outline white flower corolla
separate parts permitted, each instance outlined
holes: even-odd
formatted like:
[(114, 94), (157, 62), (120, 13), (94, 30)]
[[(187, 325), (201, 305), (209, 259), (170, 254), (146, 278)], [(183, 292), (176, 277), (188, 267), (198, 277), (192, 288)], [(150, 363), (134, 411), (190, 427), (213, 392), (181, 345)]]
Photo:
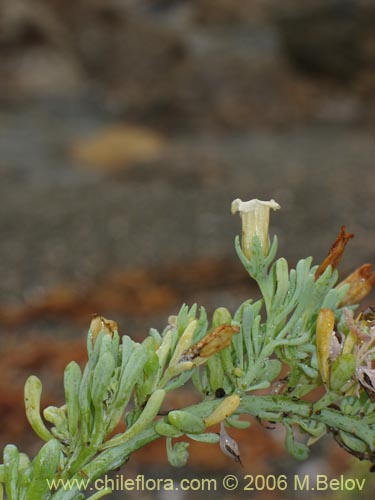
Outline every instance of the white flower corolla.
[(267, 255), (269, 243), (269, 215), (270, 209), (276, 210), (281, 208), (280, 206), (275, 200), (263, 201), (256, 199), (250, 200), (245, 202), (239, 199), (235, 199), (232, 203), (231, 208), (232, 214), (239, 212), (242, 220), (242, 238), (241, 242), (243, 251), (246, 257), (249, 259), (251, 255), (252, 244), (254, 236), (257, 236), (262, 247), (264, 255)]

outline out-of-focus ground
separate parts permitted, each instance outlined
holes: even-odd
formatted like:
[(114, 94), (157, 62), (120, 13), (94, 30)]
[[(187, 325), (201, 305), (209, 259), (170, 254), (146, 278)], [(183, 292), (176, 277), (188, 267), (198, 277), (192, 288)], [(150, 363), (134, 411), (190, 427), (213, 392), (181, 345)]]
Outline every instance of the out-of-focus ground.
[[(31, 372), (41, 377), (44, 385), (44, 406), (62, 401), (62, 378), (64, 367), (72, 359), (85, 363), (85, 335), (93, 312), (118, 320), (121, 331), (141, 340), (151, 326), (163, 328), (169, 314), (176, 313), (182, 302), (203, 304), (210, 311), (223, 304), (234, 310), (244, 299), (257, 293), (235, 256), (233, 241), (240, 228), (239, 218), (230, 216), (230, 202), (235, 198), (275, 198), (283, 210), (272, 215), (270, 231), (279, 237), (279, 252), (294, 265), (298, 258), (313, 254), (316, 263), (324, 257), (342, 223), (355, 233), (340, 268), (343, 276), (365, 262), (375, 262), (375, 232), (374, 103), (375, 67), (374, 12), (370, 1), (192, 0), (117, 1), (1, 0), (0, 5), (0, 349), (1, 447), (8, 441), (33, 454), (40, 444), (28, 429), (22, 405), (23, 384)], [(255, 421), (249, 430), (238, 433), (244, 467), (240, 470), (213, 446), (192, 445), (189, 469), (177, 472), (167, 465), (163, 442), (152, 444), (130, 460), (128, 476), (143, 472), (148, 477), (223, 476), (225, 470), (242, 477), (246, 474), (326, 474), (336, 477), (343, 472), (358, 478), (364, 469), (348, 469), (351, 460), (330, 439), (313, 449), (313, 459), (298, 464), (283, 452), (282, 431), (262, 429)], [(176, 396), (172, 404), (184, 406), (193, 396), (189, 389)], [(285, 498), (281, 492), (258, 492), (253, 498)], [(217, 493), (227, 500), (235, 496), (221, 490)], [(299, 493), (288, 490), (288, 498), (299, 498)], [(178, 498), (198, 498), (196, 492)], [(375, 483), (368, 475), (367, 486)]]

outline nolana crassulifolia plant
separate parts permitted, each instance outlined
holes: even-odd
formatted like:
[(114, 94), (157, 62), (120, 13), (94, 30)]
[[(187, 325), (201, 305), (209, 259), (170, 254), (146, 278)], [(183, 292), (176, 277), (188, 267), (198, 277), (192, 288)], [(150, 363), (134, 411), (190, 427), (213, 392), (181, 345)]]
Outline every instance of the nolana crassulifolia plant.
[[(278, 422), (285, 427), (285, 446), (296, 459), (307, 459), (310, 446), (328, 433), (350, 454), (375, 464), (375, 309), (369, 309), (359, 314), (354, 313), (358, 303), (372, 290), (375, 278), (370, 265), (366, 263), (338, 285), (337, 267), (346, 244), (352, 236), (343, 227), (322, 264), (313, 266), (311, 257), (299, 261), (295, 269), (290, 269), (285, 258), (275, 259), (277, 244), (276, 235), (270, 245), (268, 230), (270, 209), (281, 208), (274, 200), (267, 202), (234, 200), (231, 212), (239, 212), (242, 220), (242, 237), (235, 240), (236, 251), (247, 272), (257, 283), (262, 295), (261, 301), (245, 300), (233, 314), (223, 307), (216, 309), (209, 321), (204, 308), (182, 306), (177, 316), (171, 316), (162, 333), (152, 328), (142, 343), (136, 342), (126, 335), (119, 337), (117, 323), (99, 316), (92, 319), (87, 338), (88, 361), (83, 370), (74, 361), (68, 364), (64, 374), (65, 404), (60, 407), (49, 406), (41, 413), (40, 404), (42, 383), (36, 376), (30, 376), (25, 385), (25, 403), (27, 419), (36, 433), (45, 443), (33, 460), (12, 445), (5, 446), (0, 473), (0, 500), (5, 489), (8, 500), (52, 500), (84, 499), (86, 494), (77, 488), (82, 478), (92, 481), (125, 464), (133, 452), (155, 439), (165, 439), (168, 461), (174, 466), (184, 466), (188, 459), (189, 440), (197, 440), (217, 446), (234, 461), (241, 463), (239, 446), (230, 435), (230, 427), (245, 429), (251, 424), (242, 415), (255, 417), (260, 422)], [(170, 409), (164, 402), (166, 394), (186, 384), (191, 379), (199, 397), (199, 403), (180, 409)], [(304, 397), (320, 386), (324, 394), (313, 402)], [(112, 493), (107, 487), (89, 497), (93, 500)], [(78, 480), (69, 490), (64, 489), (60, 480)], [(117, 431), (120, 421), (125, 421), (125, 431)], [(216, 432), (215, 424), (220, 424), (220, 434)]]

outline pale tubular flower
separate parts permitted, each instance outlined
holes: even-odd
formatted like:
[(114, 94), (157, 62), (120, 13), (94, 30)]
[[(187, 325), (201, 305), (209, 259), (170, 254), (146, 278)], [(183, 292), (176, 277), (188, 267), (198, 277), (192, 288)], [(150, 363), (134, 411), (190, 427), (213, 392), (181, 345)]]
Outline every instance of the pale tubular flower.
[(242, 464), (240, 456), (239, 448), (237, 442), (226, 432), (224, 421), (221, 421), (220, 428), (220, 447), (223, 453), (231, 458), (236, 462)]
[(264, 255), (267, 255), (269, 243), (269, 215), (270, 209), (276, 210), (280, 209), (280, 205), (272, 199), (269, 201), (263, 201), (256, 199), (250, 200), (245, 202), (240, 199), (236, 199), (232, 202), (231, 209), (232, 215), (239, 211), (242, 221), (242, 238), (241, 242), (244, 255), (249, 259), (251, 255), (252, 244), (254, 236), (258, 237), (263, 250)]

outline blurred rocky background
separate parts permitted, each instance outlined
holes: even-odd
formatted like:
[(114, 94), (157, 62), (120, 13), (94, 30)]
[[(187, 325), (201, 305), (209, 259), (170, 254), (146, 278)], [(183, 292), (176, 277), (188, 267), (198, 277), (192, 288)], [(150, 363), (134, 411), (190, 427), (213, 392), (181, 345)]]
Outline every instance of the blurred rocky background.
[[(22, 405), (23, 384), (31, 372), (43, 378), (45, 406), (62, 400), (62, 371), (69, 360), (85, 361), (85, 335), (93, 312), (119, 321), (121, 331), (141, 340), (152, 326), (163, 328), (169, 314), (177, 312), (182, 302), (203, 304), (210, 311), (223, 304), (234, 310), (242, 300), (257, 293), (234, 254), (233, 239), (240, 230), (240, 219), (229, 214), (232, 199), (275, 198), (283, 209), (272, 215), (271, 231), (279, 236), (279, 251), (294, 265), (298, 258), (312, 254), (317, 264), (325, 255), (342, 223), (354, 234), (341, 266), (342, 277), (364, 262), (375, 262), (375, 223), (374, 114), (375, 66), (374, 4), (371, 0), (131, 0), (32, 0), (0, 0), (0, 347), (1, 445), (11, 441), (32, 454), (40, 445), (28, 429)], [(249, 431), (241, 431), (243, 470), (237, 468), (213, 446), (192, 447), (189, 474), (221, 477), (226, 469), (238, 475), (261, 473), (361, 474), (350, 469), (348, 457), (330, 439), (317, 446), (310, 461), (301, 465), (284, 455), (281, 429), (266, 430), (254, 422)], [(169, 477), (176, 472), (166, 464), (163, 443), (154, 444), (131, 459), (129, 473)], [(188, 389), (176, 395), (175, 406), (194, 400)], [(264, 491), (255, 498), (269, 498)], [(178, 498), (199, 498), (193, 494)]]

